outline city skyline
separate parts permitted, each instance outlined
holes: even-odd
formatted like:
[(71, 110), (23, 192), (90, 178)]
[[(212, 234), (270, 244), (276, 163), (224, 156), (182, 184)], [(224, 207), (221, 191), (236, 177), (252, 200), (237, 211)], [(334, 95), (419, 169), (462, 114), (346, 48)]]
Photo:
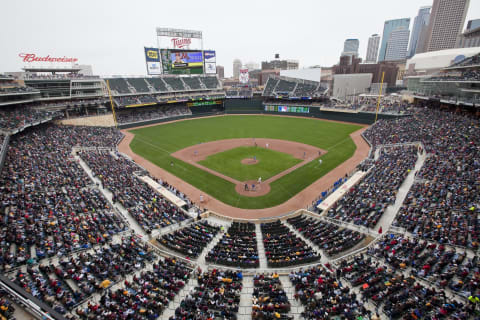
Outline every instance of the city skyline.
[[(409, 17), (412, 21), (420, 7), (432, 5), (433, 1), (419, 1), (407, 0), (400, 3), (392, 1), (386, 7), (384, 1), (372, 0), (371, 6), (378, 8), (372, 12), (356, 1), (339, 0), (323, 11), (321, 4), (314, 1), (302, 1), (290, 10), (289, 2), (285, 1), (244, 2), (255, 7), (248, 15), (248, 20), (263, 21), (248, 27), (241, 23), (241, 18), (233, 19), (228, 4), (220, 1), (207, 1), (203, 3), (185, 1), (189, 10), (181, 15), (162, 15), (161, 12), (175, 12), (173, 3), (158, 3), (154, 1), (139, 1), (133, 7), (126, 2), (112, 1), (95, 2), (88, 0), (78, 3), (54, 0), (41, 2), (20, 0), (3, 4), (0, 13), (0, 25), (4, 31), (15, 25), (15, 31), (5, 33), (2, 38), (4, 47), (0, 56), (0, 72), (19, 71), (24, 66), (18, 55), (22, 53), (35, 53), (41, 56), (67, 56), (79, 58), (79, 63), (92, 65), (94, 74), (105, 75), (142, 75), (146, 73), (142, 47), (156, 45), (155, 28), (160, 26), (202, 30), (204, 35), (204, 48), (217, 50), (217, 64), (225, 66), (226, 76), (231, 76), (233, 60), (237, 58), (246, 61), (258, 63), (273, 59), (275, 53), (280, 53), (280, 59), (300, 60), (300, 68), (314, 65), (331, 66), (337, 63), (346, 38), (355, 38), (360, 40), (359, 54), (364, 61), (369, 37), (375, 33), (382, 35), (383, 25), (386, 20)], [(475, 13), (480, 11), (480, 1), (471, 1), (466, 21), (479, 18)], [(350, 23), (339, 23), (343, 19)], [(72, 21), (72, 11), (75, 15)], [(284, 10), (287, 5), (289, 10)]]

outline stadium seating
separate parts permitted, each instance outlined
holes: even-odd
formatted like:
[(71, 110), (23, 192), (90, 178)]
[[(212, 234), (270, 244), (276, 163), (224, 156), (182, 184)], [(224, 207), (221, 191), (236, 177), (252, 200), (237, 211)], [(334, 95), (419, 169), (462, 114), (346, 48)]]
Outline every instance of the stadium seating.
[(301, 239), (295, 236), (288, 228), (278, 220), (275, 222), (261, 224), (261, 228), (264, 240), (265, 254), (267, 258), (267, 265), (272, 268), (279, 267), (284, 267), (315, 262), (320, 259), (320, 255), (318, 254)]
[(479, 209), (475, 204), (480, 202), (480, 195), (478, 188), (477, 172), (480, 165), (479, 161), (480, 155), (478, 145), (480, 134), (478, 119), (446, 112), (431, 110), (421, 110), (412, 117), (391, 121), (380, 121), (372, 128), (365, 131), (365, 136), (375, 146), (379, 144), (421, 141), (429, 155), (417, 176), (417, 180), (411, 188), (393, 226), (402, 227), (422, 237), (445, 243), (474, 248), (478, 248), (479, 240), (477, 215)]
[(281, 79), (278, 83), (275, 89), (275, 92), (278, 93), (288, 93), (293, 92), (297, 84), (296, 82), (292, 82), (284, 80)]
[(128, 84), (124, 78), (111, 78), (113, 79), (108, 79), (109, 85), (111, 90), (113, 90), (120, 94), (127, 94), (132, 93), (130, 89), (129, 88)]
[(363, 254), (352, 257), (354, 258), (350, 261), (343, 260), (340, 265), (341, 274), (354, 286), (359, 286), (364, 299), (369, 299), (389, 317), (395, 319), (406, 317), (415, 316), (414, 318), (425, 319), (438, 316), (457, 319), (466, 319), (473, 314), (472, 306), (464, 304), (455, 300), (447, 299), (445, 293), (439, 292), (434, 288), (425, 287), (418, 282), (416, 282), (414, 277), (409, 277), (400, 272), (399, 274), (393, 270), (388, 268), (377, 260), (370, 257), (365, 258)]
[(186, 85), (187, 85), (193, 90), (202, 89), (201, 83), (200, 81), (200, 77), (183, 77), (182, 79)]
[(287, 314), (290, 310), (290, 303), (279, 279), (279, 275), (276, 273), (270, 274), (263, 274), (255, 275), (253, 279), (254, 285), (254, 290), (252, 294), (252, 319), (267, 319), (271, 320), (278, 319), (289, 319), (293, 320), (293, 317), (288, 316)]
[(88, 248), (94, 245), (108, 242), (112, 235), (125, 230), (126, 226), (112, 210), (103, 195), (95, 189), (87, 188), (92, 183), (79, 165), (71, 158), (70, 150), (73, 145), (114, 146), (122, 136), (119, 132), (109, 128), (48, 126), (44, 125), (12, 136), (10, 142), (3, 170), (0, 177), (2, 210), (0, 210), (2, 231), (1, 235), (0, 268), (7, 269), (28, 263), (33, 263), (41, 259)]
[(36, 110), (32, 108), (28, 107), (16, 107), (14, 108), (2, 108), (0, 111), (0, 129), (3, 130), (10, 131), (34, 124), (34, 123), (50, 119), (58, 116), (58, 113), (45, 111)]
[(328, 213), (328, 217), (342, 220), (365, 226), (369, 228), (374, 228), (384, 213), (387, 207), (395, 202), (398, 189), (405, 179), (409, 171), (414, 168), (417, 157), (417, 148), (413, 146), (395, 147), (383, 148), (380, 156), (373, 168), (359, 183), (351, 188), (348, 193), (331, 208)]
[(215, 76), (203, 76), (205, 77), (201, 77), (201, 79), (205, 85), (207, 89), (216, 89), (219, 87), (219, 83), (217, 77)]
[(275, 88), (277, 85), (279, 81), (278, 79), (270, 77), (267, 81), (263, 94), (263, 96), (272, 96)]
[(317, 86), (310, 84), (302, 83), (298, 83), (293, 94), (293, 96), (300, 97), (305, 97), (312, 96), (316, 90), (317, 88)]
[(112, 192), (114, 203), (120, 203), (135, 219), (142, 228), (148, 232), (187, 219), (186, 214), (159, 194), (155, 192), (141, 180), (134, 176), (134, 172), (138, 171), (142, 171), (142, 169), (129, 160), (121, 156), (115, 157), (107, 151), (84, 151), (80, 153), (81, 158), (85, 161), (95, 174), (101, 181), (103, 186)]
[(126, 80), (131, 86), (135, 88), (136, 92), (139, 93), (150, 92), (150, 90), (147, 85), (147, 83), (145, 80), (145, 78), (127, 78)]
[(287, 219), (287, 221), (295, 227), (302, 235), (310, 240), (322, 249), (330, 256), (334, 255), (352, 248), (363, 240), (366, 237), (361, 233), (347, 229), (342, 229), (339, 227), (329, 223), (323, 223), (311, 217), (301, 215), (293, 218)]
[(114, 99), (115, 102), (118, 107), (129, 105), (134, 105), (142, 103), (139, 101), (140, 96), (128, 95), (130, 96), (116, 96)]
[(185, 285), (191, 273), (191, 266), (185, 264), (172, 258), (159, 258), (158, 262), (153, 263), (152, 270), (144, 270), (134, 275), (131, 281), (125, 280), (122, 287), (115, 290), (108, 290), (104, 291), (98, 303), (88, 303), (86, 307), (76, 309), (76, 315), (83, 319), (96, 319), (100, 317), (104, 319), (116, 319), (122, 314), (128, 314), (129, 319), (157, 319), (164, 311), (168, 305)]
[(149, 82), (152, 87), (154, 87), (155, 90), (159, 92), (167, 92), (168, 90), (166, 86), (165, 87), (165, 82), (161, 79), (163, 78), (147, 78), (146, 81)]
[(191, 258), (197, 258), (203, 250), (219, 231), (219, 227), (211, 225), (206, 221), (203, 221), (187, 226), (179, 230), (177, 230), (172, 233), (165, 234), (156, 240), (165, 247), (180, 253)]
[(236, 320), (240, 301), (240, 293), (242, 289), (242, 283), (243, 277), (241, 272), (225, 271), (215, 270), (205, 272), (198, 276), (198, 284), (192, 292), (189, 292), (178, 308), (175, 311), (175, 317), (169, 319), (174, 320), (180, 320), (186, 318), (192, 319), (223, 318)]
[(185, 91), (186, 89), (181, 79), (177, 77), (164, 77), (163, 80), (171, 87), (173, 91)]
[[(96, 292), (105, 288), (105, 284), (119, 281), (126, 275), (144, 267), (146, 262), (153, 260), (153, 255), (144, 244), (132, 236), (119, 243), (103, 247), (92, 253), (81, 253), (76, 257), (71, 256), (67, 259), (60, 259), (58, 265), (45, 266), (41, 264), (37, 267), (27, 266), (27, 272), (20, 271), (16, 272), (14, 282), (37, 298), (49, 305), (58, 312), (64, 314), (66, 310), (70, 310), (83, 299)], [(80, 289), (80, 292), (69, 284), (69, 279)]]
[(252, 223), (245, 223), (233, 222), (227, 231), (216, 245), (207, 255), (205, 259), (207, 262), (234, 267), (247, 268), (255, 268), (259, 266), (259, 261), (255, 229), (255, 225)]
[(295, 272), (292, 271), (289, 276), (290, 280), (295, 287), (295, 298), (301, 302), (305, 309), (301, 316), (305, 319), (318, 319), (340, 317), (344, 317), (347, 319), (359, 319), (356, 317), (367, 317), (368, 313), (362, 303), (358, 301), (356, 295), (349, 287), (344, 285), (328, 270), (322, 266), (318, 266), (306, 270), (302, 270)]

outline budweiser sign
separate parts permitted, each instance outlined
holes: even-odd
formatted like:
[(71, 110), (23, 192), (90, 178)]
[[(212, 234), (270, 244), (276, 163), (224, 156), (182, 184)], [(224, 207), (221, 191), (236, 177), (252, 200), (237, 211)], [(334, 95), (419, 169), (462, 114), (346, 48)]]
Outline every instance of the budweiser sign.
[(171, 41), (173, 45), (174, 48), (183, 48), (189, 46), (191, 43), (191, 39), (189, 38), (172, 38)]
[(61, 57), (52, 57), (48, 55), (44, 57), (40, 57), (34, 54), (28, 53), (20, 53), (19, 55), (23, 60), (23, 62), (54, 62), (69, 63), (67, 62), (73, 63), (78, 61), (78, 59), (77, 58)]

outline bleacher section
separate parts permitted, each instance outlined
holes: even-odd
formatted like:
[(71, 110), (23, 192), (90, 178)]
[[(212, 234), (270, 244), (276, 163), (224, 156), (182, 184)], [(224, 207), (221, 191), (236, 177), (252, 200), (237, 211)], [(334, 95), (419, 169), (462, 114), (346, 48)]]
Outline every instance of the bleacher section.
[(174, 91), (185, 91), (186, 89), (183, 83), (180, 79), (181, 78), (173, 77), (166, 78), (168, 77), (162, 79), (167, 83), (167, 84), (171, 86), (173, 92)]
[(160, 78), (149, 78), (145, 80), (150, 83), (150, 84), (155, 90), (160, 92), (164, 92), (168, 91), (167, 87), (165, 85), (164, 81)]
[(134, 87), (137, 93), (150, 92), (150, 91), (144, 78), (130, 78), (126, 79), (130, 85)]
[(123, 93), (125, 94), (132, 93), (130, 90), (126, 81), (124, 78), (111, 78), (113, 79), (108, 79), (109, 83), (110, 89), (115, 91), (118, 93)]
[(185, 84), (189, 86), (192, 90), (202, 89), (202, 87), (200, 81), (198, 77), (185, 77), (183, 78), (182, 78)]
[(275, 92), (282, 93), (288, 93), (292, 92), (295, 88), (297, 84), (298, 83), (282, 80), (280, 80), (275, 89)]
[(206, 88), (211, 89), (215, 89), (219, 88), (219, 83), (217, 78), (213, 76), (204, 76), (206, 77), (202, 77), (202, 80), (206, 87)]
[(278, 96), (287, 97), (285, 96), (298, 98), (303, 97), (311, 97), (309, 98), (319, 97), (323, 96), (326, 92), (328, 88), (324, 85), (319, 82), (306, 80), (287, 77), (279, 76), (270, 76), (265, 86), (262, 96), (267, 97), (276, 97)]

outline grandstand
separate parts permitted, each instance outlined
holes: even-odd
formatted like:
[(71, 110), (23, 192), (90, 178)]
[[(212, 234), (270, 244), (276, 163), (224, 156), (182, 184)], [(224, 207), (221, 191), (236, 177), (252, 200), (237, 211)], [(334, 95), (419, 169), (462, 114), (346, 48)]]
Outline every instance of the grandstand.
[[(397, 293), (388, 290), (389, 286), (434, 307), (421, 311), (429, 315), (445, 311), (448, 316), (473, 315), (473, 309), (469, 307), (468, 296), (480, 293), (474, 279), (479, 247), (477, 171), (479, 118), (432, 109), (426, 110), (412, 107), (413, 117), (379, 121), (363, 134), (374, 148), (369, 159), (357, 169), (366, 172), (362, 179), (324, 213), (314, 207), (327, 201), (331, 191), (322, 195), (323, 202), (316, 202), (315, 206), (268, 221), (232, 221), (208, 211), (199, 222), (194, 220), (201, 211), (186, 195), (164, 181), (157, 181), (155, 187), (145, 181), (150, 174), (115, 149), (123, 136), (118, 130), (111, 128), (60, 126), (38, 120), (51, 121), (48, 115), (17, 107), (14, 113), (2, 112), (0, 141), (5, 159), (0, 178), (3, 208), (2, 258), (1, 263), (4, 277), (0, 282), (9, 293), (1, 303), (10, 306), (11, 315), (23, 309), (59, 319), (117, 314), (116, 305), (121, 304), (133, 314), (150, 314), (153, 319), (192, 314), (195, 303), (215, 301), (214, 305), (198, 312), (204, 315), (221, 312), (240, 319), (263, 315), (268, 305), (261, 301), (266, 286), (275, 286), (279, 314), (284, 318), (308, 318), (332, 302), (308, 303), (304, 288), (324, 296), (332, 294), (335, 281), (341, 281), (354, 315), (363, 317), (377, 309), (381, 317), (402, 316), (414, 311), (414, 306), (401, 304), (401, 309), (388, 300), (378, 300), (377, 294), (397, 298)], [(135, 123), (141, 120), (193, 115), (187, 106), (156, 106), (163, 94), (132, 94), (133, 82), (135, 91), (153, 87), (151, 80), (140, 82), (126, 80), (117, 82), (129, 88), (130, 94), (115, 96), (125, 104), (156, 103), (139, 113), (118, 107), (117, 119), (121, 123)], [(142, 311), (126, 304), (121, 295), (134, 291), (142, 294), (131, 295), (129, 301), (149, 301)], [(444, 310), (434, 297), (441, 289), (452, 309)], [(229, 304), (214, 295), (218, 289), (228, 293)], [(364, 303), (351, 292), (365, 292)], [(14, 242), (6, 241), (17, 234), (26, 234)], [(172, 196), (185, 205), (179, 206), (171, 202)], [(339, 189), (348, 179), (343, 180), (332, 189)], [(159, 286), (155, 279), (163, 279), (165, 286)], [(157, 283), (139, 290), (146, 282)], [(385, 254), (394, 247), (397, 255)], [(360, 289), (366, 282), (371, 290)], [(368, 278), (366, 274), (376, 274), (376, 279)], [(398, 214), (391, 213), (398, 203)], [(425, 209), (430, 218), (426, 219), (422, 213)], [(454, 184), (457, 191), (447, 191)], [(23, 200), (25, 205), (15, 206)]]
[(300, 98), (304, 97), (310, 99), (324, 96), (329, 89), (322, 83), (313, 81), (293, 78), (281, 76), (270, 76), (265, 86), (262, 96), (266, 97), (295, 98)]
[(480, 99), (478, 96), (478, 90), (480, 90), (480, 53), (475, 55), (465, 58), (460, 61), (453, 64), (432, 75), (426, 76), (416, 76), (408, 77), (408, 90), (413, 93), (417, 99), (427, 100), (433, 98), (444, 103), (460, 103), (473, 106), (480, 103)]

